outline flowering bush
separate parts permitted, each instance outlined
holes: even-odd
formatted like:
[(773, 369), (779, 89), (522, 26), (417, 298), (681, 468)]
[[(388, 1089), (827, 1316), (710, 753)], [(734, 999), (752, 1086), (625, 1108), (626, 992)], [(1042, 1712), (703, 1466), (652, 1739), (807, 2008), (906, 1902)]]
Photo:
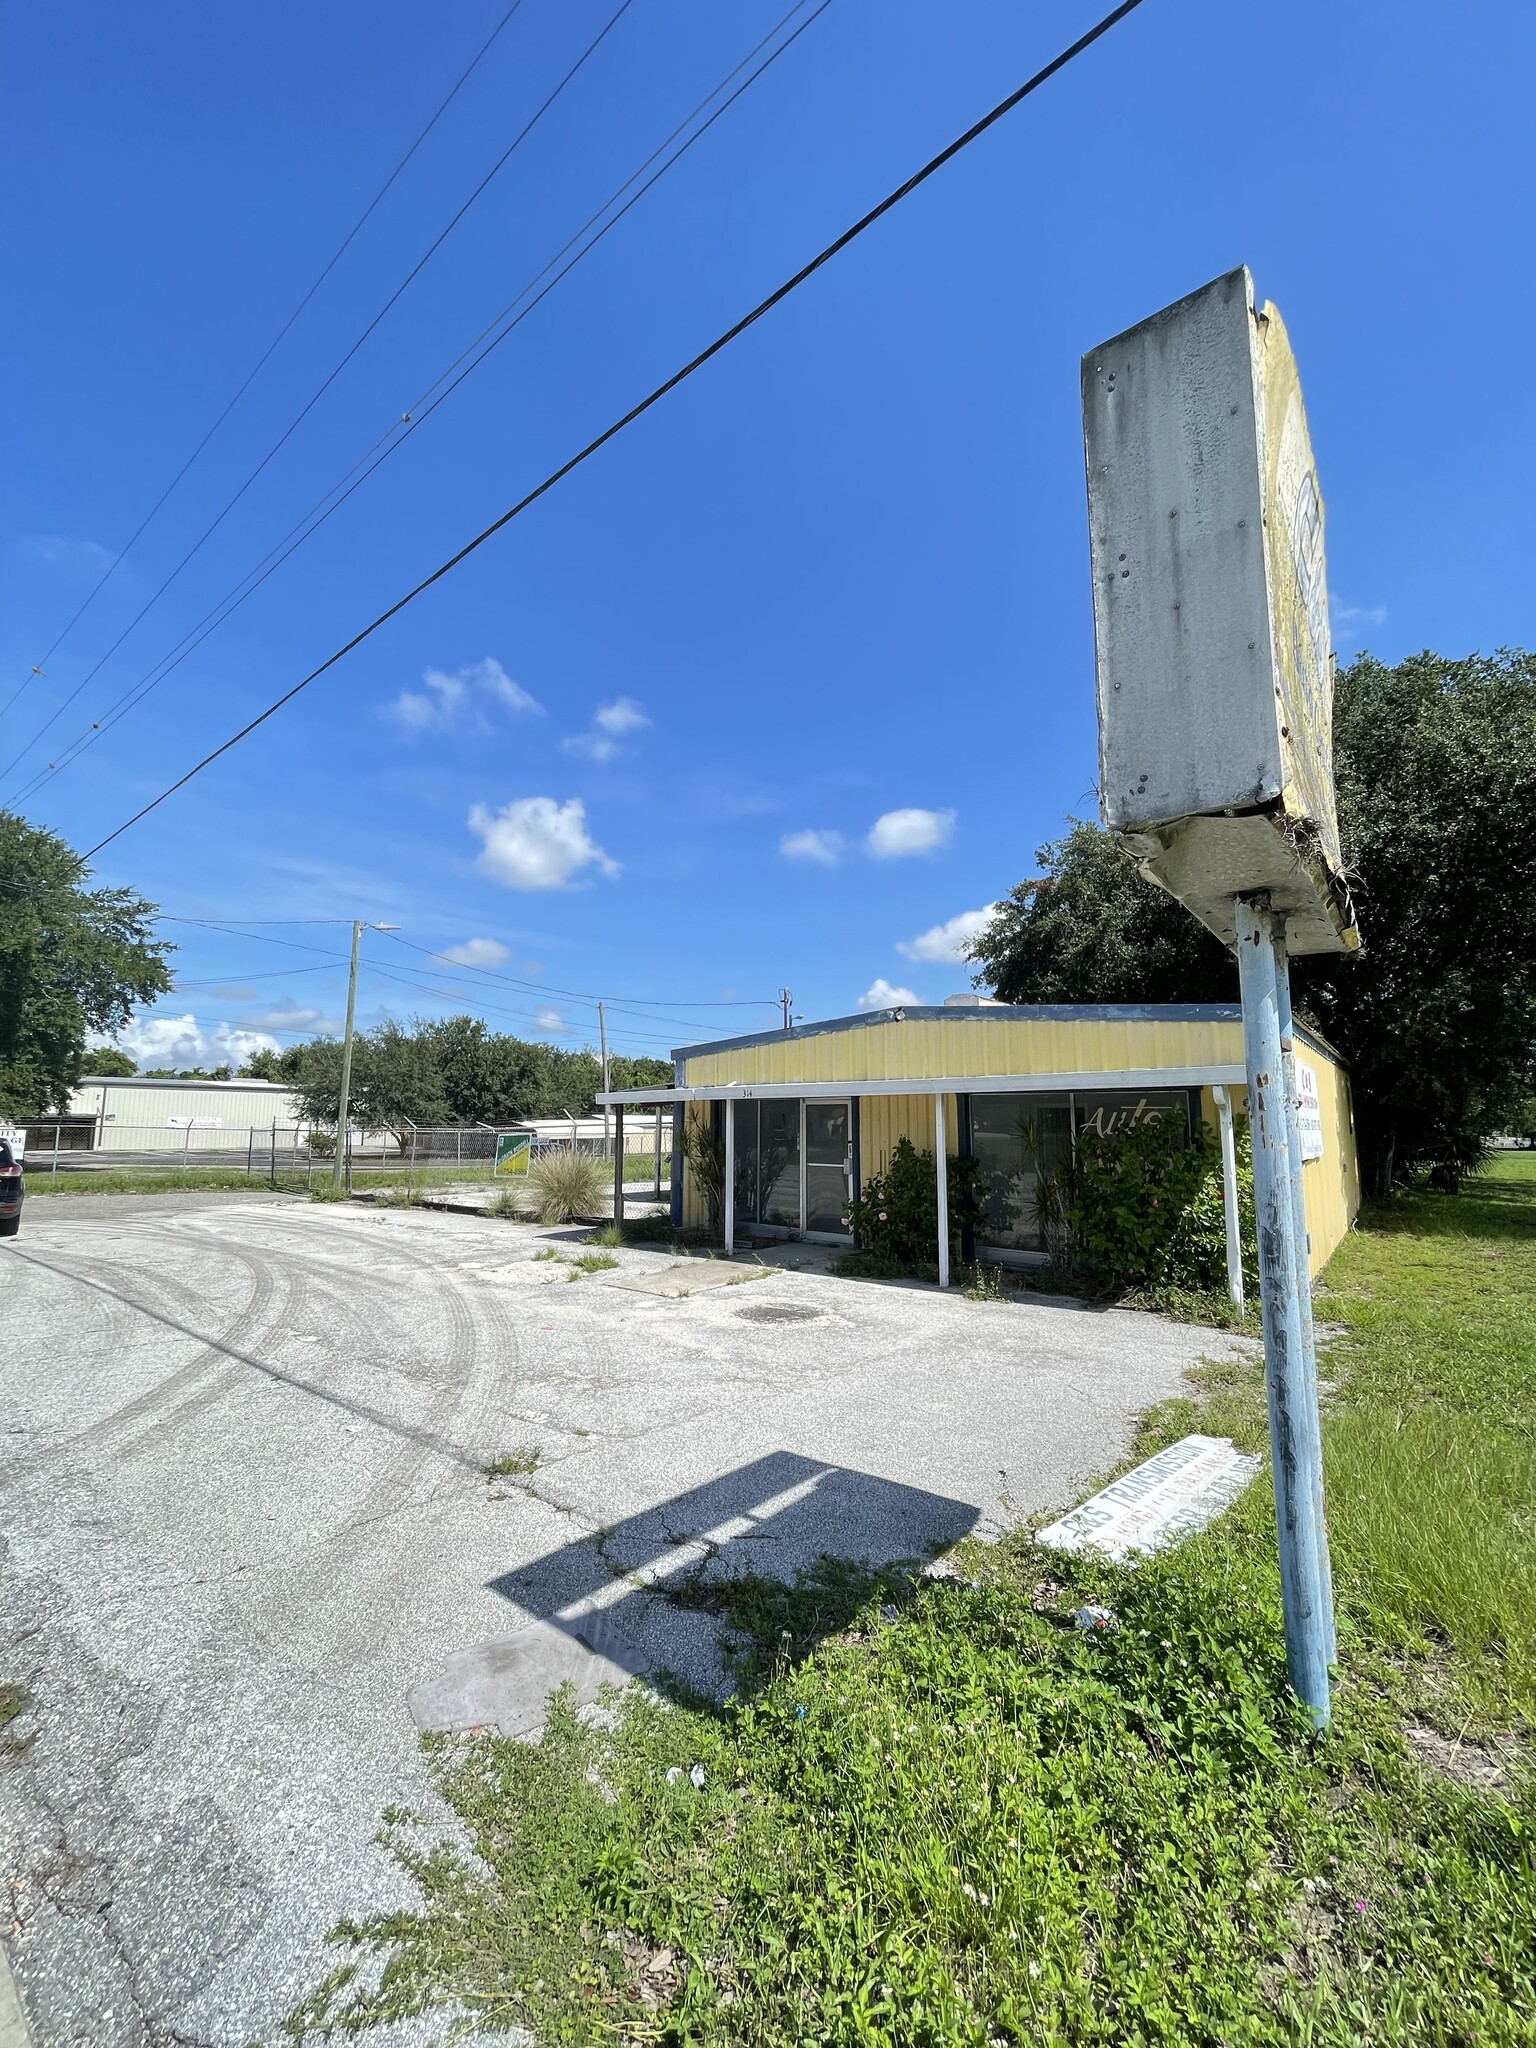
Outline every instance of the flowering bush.
[[(885, 1172), (868, 1177), (861, 1197), (849, 1204), (849, 1216), (861, 1250), (874, 1259), (907, 1271), (936, 1265), (938, 1245), (936, 1158), (932, 1151), (917, 1152), (908, 1138), (899, 1139)], [(961, 1231), (979, 1220), (980, 1205), (976, 1189), (976, 1162), (951, 1156), (948, 1160), (948, 1205), (952, 1257), (958, 1257)]]

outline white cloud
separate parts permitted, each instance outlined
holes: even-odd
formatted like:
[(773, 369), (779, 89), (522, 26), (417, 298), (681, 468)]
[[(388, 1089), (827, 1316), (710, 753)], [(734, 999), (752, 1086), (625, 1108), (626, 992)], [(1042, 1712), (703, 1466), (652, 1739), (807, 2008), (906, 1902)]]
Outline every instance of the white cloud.
[(604, 705), (600, 705), (594, 716), (594, 723), (606, 733), (615, 736), (650, 725), (651, 721), (637, 701), (625, 696)]
[(780, 854), (789, 859), (807, 861), (829, 866), (837, 863), (844, 847), (843, 836), (834, 830), (825, 830), (812, 828), (786, 834), (780, 840)]
[(548, 1032), (555, 1032), (563, 1030), (565, 1021), (562, 1014), (558, 1010), (546, 1006), (538, 1009), (535, 1014), (535, 1023), (538, 1029)]
[(1367, 625), (1378, 626), (1384, 624), (1388, 616), (1387, 607), (1383, 605), (1370, 607), (1340, 605), (1333, 607), (1333, 618), (1337, 624), (1347, 625), (1359, 622)]
[(610, 760), (620, 751), (619, 741), (623, 735), (650, 725), (651, 721), (637, 701), (626, 696), (599, 706), (594, 715), (592, 731), (569, 736), (561, 742), (565, 750), (600, 763)]
[(877, 977), (866, 991), (858, 999), (856, 1007), (860, 1010), (871, 1010), (918, 1005), (921, 1000), (915, 992), (903, 986), (894, 986), (882, 977)]
[(484, 841), (477, 863), (481, 872), (508, 887), (523, 890), (553, 889), (562, 887), (589, 865), (610, 878), (619, 872), (618, 867), (588, 835), (583, 802), (574, 798), (561, 805), (548, 796), (513, 800), (496, 813), (477, 803), (469, 813), (469, 825)]
[(37, 534), (26, 543), (34, 557), (48, 567), (58, 569), (81, 580), (101, 578), (117, 559), (111, 550), (89, 539)]
[(386, 710), (408, 732), (451, 729), (471, 722), (483, 729), (484, 721), (478, 706), (489, 699), (513, 715), (542, 715), (543, 707), (506, 673), (499, 661), (489, 657), (452, 674), (432, 668), (424, 670), (422, 691), (402, 690)]
[(111, 1041), (136, 1061), (141, 1069), (160, 1067), (181, 1068), (197, 1066), (242, 1065), (258, 1050), (280, 1051), (277, 1040), (262, 1030), (237, 1027), (223, 1021), (205, 1031), (191, 1012), (178, 1016), (154, 1015), (134, 1018)]
[(491, 968), (510, 959), (509, 949), (492, 938), (472, 937), (457, 945), (444, 949), (441, 957), (456, 964), (472, 967)]
[(998, 906), (994, 904), (960, 913), (943, 923), (936, 925), (910, 941), (898, 942), (897, 950), (910, 960), (946, 963), (957, 963), (967, 959), (967, 947), (991, 919)]
[(337, 1036), (342, 1032), (343, 1020), (338, 1016), (328, 1015), (318, 1008), (282, 1000), (263, 1012), (248, 1014), (240, 1020), (241, 1026), (249, 1030), (292, 1033), (313, 1036)]
[(879, 858), (900, 858), (927, 853), (943, 845), (950, 837), (955, 820), (954, 810), (937, 811), (918, 808), (904, 808), (887, 812), (877, 819), (868, 836), (867, 844), (869, 852)]

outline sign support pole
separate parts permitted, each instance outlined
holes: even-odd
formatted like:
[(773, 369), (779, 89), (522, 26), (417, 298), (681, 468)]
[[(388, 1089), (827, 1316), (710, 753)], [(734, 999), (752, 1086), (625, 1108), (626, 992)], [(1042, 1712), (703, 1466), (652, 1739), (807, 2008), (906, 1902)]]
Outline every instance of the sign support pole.
[(1286, 1099), (1286, 1119), (1302, 1339), (1303, 1412), (1317, 1441), (1307, 1457), (1315, 1493), (1314, 1505), (1324, 1607), (1324, 1637), (1328, 1664), (1338, 1663), (1330, 1557), (1325, 1516), (1309, 1242), (1306, 1220), (1299, 1114), (1300, 1092), (1297, 1079), (1289, 968), (1284, 918), (1275, 916), (1272, 931), (1276, 962), (1277, 1003)]
[(1236, 898), (1234, 906), (1248, 1084), (1272, 1469), (1289, 1680), (1319, 1729), (1327, 1727), (1330, 1717), (1327, 1569), (1319, 1519), (1321, 1484), (1315, 1388), (1306, 1371), (1278, 982), (1284, 967), (1272, 937), (1267, 896)]

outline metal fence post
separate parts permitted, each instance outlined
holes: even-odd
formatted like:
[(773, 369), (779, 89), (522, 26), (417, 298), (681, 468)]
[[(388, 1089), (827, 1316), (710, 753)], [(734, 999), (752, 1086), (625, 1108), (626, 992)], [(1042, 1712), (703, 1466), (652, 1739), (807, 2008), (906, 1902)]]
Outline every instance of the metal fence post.
[(1227, 1276), (1229, 1297), (1240, 1313), (1244, 1310), (1245, 1300), (1242, 1262), (1233, 1109), (1230, 1090), (1217, 1084), (1212, 1090), (1219, 1116), (1223, 1185), (1223, 1204)]
[(655, 1110), (654, 1131), (653, 1184), (653, 1200), (659, 1200), (661, 1189), (662, 1106), (658, 1103)]
[(1331, 1709), (1327, 1631), (1330, 1602), (1322, 1587), (1325, 1568), (1316, 1510), (1321, 1497), (1315, 1394), (1306, 1377), (1280, 1022), (1277, 954), (1271, 933), (1268, 898), (1237, 898), (1234, 905), (1247, 1072), (1272, 1468), (1289, 1681), (1319, 1728), (1328, 1726)]

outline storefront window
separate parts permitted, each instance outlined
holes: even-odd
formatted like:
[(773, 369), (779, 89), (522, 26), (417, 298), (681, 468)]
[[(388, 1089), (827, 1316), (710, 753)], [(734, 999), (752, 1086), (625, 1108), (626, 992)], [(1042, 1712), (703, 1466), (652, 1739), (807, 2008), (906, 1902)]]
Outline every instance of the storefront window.
[(1172, 1119), (1187, 1137), (1190, 1113), (1188, 1092), (1131, 1093), (1122, 1091), (1049, 1095), (976, 1094), (971, 1097), (972, 1152), (978, 1164), (983, 1216), (976, 1233), (979, 1246), (1002, 1251), (1042, 1249), (1035, 1198), (1039, 1174), (1053, 1170), (1067, 1157), (1073, 1132), (1109, 1136), (1144, 1123)]
[(1034, 1196), (1039, 1172), (1056, 1166), (1068, 1153), (1071, 1129), (1070, 1098), (1066, 1095), (989, 1095), (971, 1097), (972, 1149), (979, 1166), (979, 1191), (984, 1213), (976, 1234), (981, 1244), (996, 1249), (1034, 1250), (1040, 1248)]

